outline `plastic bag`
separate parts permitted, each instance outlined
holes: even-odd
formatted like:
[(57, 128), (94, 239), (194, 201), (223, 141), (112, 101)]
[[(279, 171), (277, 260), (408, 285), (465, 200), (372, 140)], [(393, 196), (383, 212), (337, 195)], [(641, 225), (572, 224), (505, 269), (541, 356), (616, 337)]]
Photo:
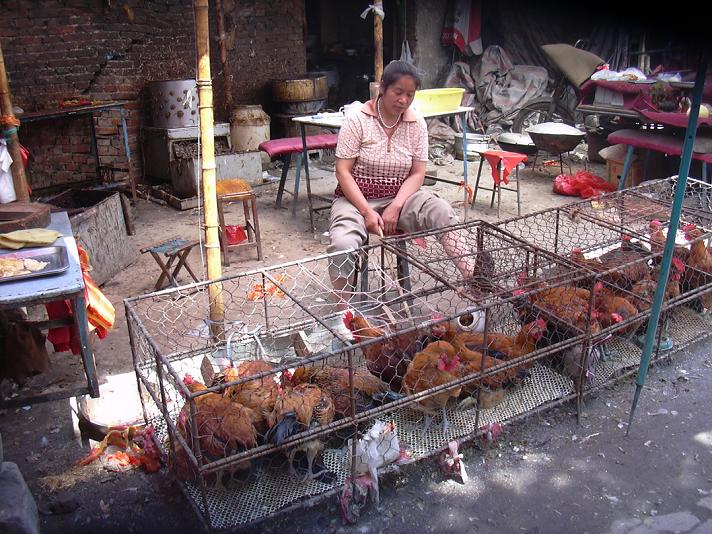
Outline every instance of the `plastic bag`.
[(409, 44), (407, 40), (403, 40), (402, 45), (401, 54), (399, 59), (410, 64), (415, 64), (414, 58), (411, 52)]
[(590, 198), (604, 193), (616, 191), (617, 187), (604, 179), (587, 171), (579, 171), (574, 175), (567, 175), (563, 174), (556, 177), (553, 184), (553, 190), (555, 193), (569, 196), (579, 196), (583, 198)]

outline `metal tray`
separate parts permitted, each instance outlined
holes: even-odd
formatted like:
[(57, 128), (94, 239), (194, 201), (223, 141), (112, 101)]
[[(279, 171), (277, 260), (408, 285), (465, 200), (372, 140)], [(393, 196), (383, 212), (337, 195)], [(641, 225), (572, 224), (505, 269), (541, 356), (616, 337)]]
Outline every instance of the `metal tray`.
[(40, 277), (59, 274), (67, 270), (69, 266), (69, 262), (66, 248), (62, 246), (52, 246), (48, 247), (31, 248), (8, 252), (4, 252), (0, 253), (0, 259), (6, 258), (19, 259), (26, 259), (30, 258), (39, 261), (48, 262), (48, 265), (40, 271), (8, 277), (0, 277), (0, 283), (16, 281), (31, 278)]

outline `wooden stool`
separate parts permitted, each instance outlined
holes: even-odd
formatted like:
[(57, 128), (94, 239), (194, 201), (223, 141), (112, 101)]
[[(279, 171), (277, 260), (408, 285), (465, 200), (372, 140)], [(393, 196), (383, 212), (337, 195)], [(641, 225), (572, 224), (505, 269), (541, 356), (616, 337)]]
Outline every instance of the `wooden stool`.
[[(178, 237), (167, 240), (155, 245), (141, 249), (141, 253), (150, 252), (153, 257), (160, 267), (162, 272), (155, 285), (155, 290), (162, 289), (164, 280), (167, 278), (170, 284), (174, 287), (179, 286), (176, 277), (183, 266), (187, 270), (195, 282), (199, 282), (199, 280), (193, 272), (187, 262), (187, 258), (192, 248), (199, 244), (199, 240), (193, 240), (189, 241)], [(172, 272), (171, 269), (175, 260), (179, 260)], [(169, 260), (165, 262), (160, 255), (162, 254)]]
[[(219, 234), (223, 258), (223, 265), (229, 266), (228, 249), (248, 246), (256, 246), (258, 260), (263, 260), (261, 240), (257, 210), (256, 197), (247, 183), (243, 180), (220, 180), (218, 184), (217, 192), (219, 224), (220, 228)], [(224, 211), (224, 204), (235, 201), (242, 201), (248, 238), (246, 242), (234, 244), (228, 244)], [(252, 221), (250, 217), (250, 208), (252, 213)]]

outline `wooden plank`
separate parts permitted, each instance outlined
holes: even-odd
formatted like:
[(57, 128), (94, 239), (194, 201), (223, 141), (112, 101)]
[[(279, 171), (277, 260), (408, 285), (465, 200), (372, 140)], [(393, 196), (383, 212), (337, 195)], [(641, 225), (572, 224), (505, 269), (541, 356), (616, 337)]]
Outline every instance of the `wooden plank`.
[(164, 190), (156, 187), (151, 187), (151, 195), (166, 202), (173, 207), (180, 210), (184, 210), (196, 208), (198, 205), (198, 196), (183, 199), (170, 194)]
[(89, 252), (92, 268), (91, 277), (97, 285), (101, 285), (123, 269), (132, 260), (120, 198), (120, 193), (115, 193), (91, 207), (86, 209), (70, 218), (74, 233), (81, 245)]
[(133, 221), (133, 217), (131, 208), (130, 201), (123, 193), (120, 193), (120, 197), (122, 209), (126, 226), (127, 234), (131, 236), (135, 235), (135, 229)]

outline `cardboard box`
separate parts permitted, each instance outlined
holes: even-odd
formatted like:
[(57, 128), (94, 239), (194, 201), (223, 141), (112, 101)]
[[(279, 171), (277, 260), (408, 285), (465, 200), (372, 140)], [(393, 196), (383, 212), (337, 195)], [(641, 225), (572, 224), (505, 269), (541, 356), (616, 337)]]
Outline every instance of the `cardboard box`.
[[(643, 181), (643, 167), (641, 161), (633, 161), (629, 170), (624, 187), (626, 188), (638, 185)], [(622, 161), (607, 160), (607, 177), (608, 181), (617, 187), (622, 173), (623, 172), (624, 162)]]

